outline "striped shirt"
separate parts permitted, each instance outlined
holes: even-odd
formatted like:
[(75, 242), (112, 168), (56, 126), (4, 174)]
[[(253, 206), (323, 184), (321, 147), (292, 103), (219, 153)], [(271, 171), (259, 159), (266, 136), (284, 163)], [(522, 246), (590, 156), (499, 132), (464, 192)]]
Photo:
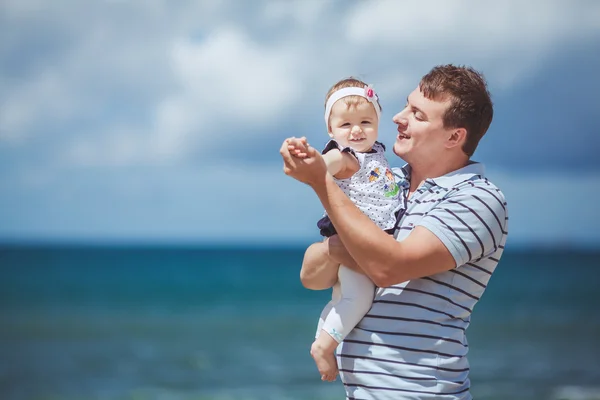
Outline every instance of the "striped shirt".
[(482, 295), (503, 251), (506, 239), (508, 218), (505, 199), (500, 190), (485, 178), (483, 164), (473, 163), (461, 169), (435, 179), (428, 179), (407, 199), (410, 182), (410, 166), (394, 170), (402, 195), (404, 206), (398, 222), (397, 240), (402, 241), (417, 225), (427, 228), (441, 240), (453, 256), (457, 267), (449, 271), (383, 288), (378, 288), (371, 309), (341, 345), (338, 354), (338, 363), (348, 399), (378, 400), (393, 399), (471, 399), (467, 354), (469, 349), (465, 333), (469, 325), (473, 308)]

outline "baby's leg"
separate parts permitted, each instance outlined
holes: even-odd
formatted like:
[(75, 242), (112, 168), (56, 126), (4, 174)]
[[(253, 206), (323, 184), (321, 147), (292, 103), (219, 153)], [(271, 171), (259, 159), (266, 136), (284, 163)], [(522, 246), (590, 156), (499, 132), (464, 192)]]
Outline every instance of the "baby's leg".
[(311, 353), (321, 374), (322, 380), (333, 381), (338, 372), (335, 350), (338, 345), (370, 309), (373, 299), (375, 286), (367, 276), (353, 271), (345, 266), (341, 266), (338, 273), (339, 301), (331, 303), (331, 309), (320, 326), (321, 330), (311, 348)]
[(373, 301), (375, 286), (371, 280), (364, 274), (356, 272), (349, 268), (344, 266), (340, 266), (338, 274), (338, 279), (340, 294), (340, 300), (335, 302), (324, 323), (322, 329), (335, 339), (339, 343), (344, 339), (370, 309)]
[[(332, 298), (324, 308), (321, 313), (315, 336), (315, 340), (311, 348), (311, 354), (315, 360), (318, 369), (321, 375), (322, 380), (333, 381), (337, 373), (337, 364), (334, 353), (337, 342), (331, 338), (331, 336), (324, 332), (322, 328), (328, 316), (335, 304), (339, 303), (341, 299), (341, 290), (339, 281), (332, 287)], [(324, 349), (328, 349), (333, 344), (333, 350), (329, 352), (324, 352)], [(328, 356), (330, 353), (334, 355), (333, 360)]]
[(339, 302), (340, 297), (340, 290), (339, 283), (336, 283), (333, 288), (332, 294), (332, 298), (323, 309), (321, 313), (317, 328), (315, 335), (315, 339), (318, 338), (322, 330), (322, 327), (326, 320), (329, 313), (333, 307), (335, 303)]

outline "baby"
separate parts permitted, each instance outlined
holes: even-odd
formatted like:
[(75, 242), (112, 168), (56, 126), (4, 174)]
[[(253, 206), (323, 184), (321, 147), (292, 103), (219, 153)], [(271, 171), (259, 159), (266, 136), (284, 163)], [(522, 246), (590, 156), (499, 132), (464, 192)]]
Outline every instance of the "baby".
[[(365, 214), (382, 229), (393, 235), (396, 224), (396, 213), (400, 207), (399, 190), (384, 153), (386, 148), (377, 141), (381, 107), (374, 89), (358, 79), (349, 78), (337, 82), (329, 91), (326, 97), (325, 112), (325, 121), (330, 139), (322, 153), (329, 172), (339, 186), (361, 211)], [(316, 334), (316, 339), (311, 347), (311, 352), (323, 381), (333, 381), (337, 375), (338, 369), (335, 353), (336, 348), (369, 310), (373, 300), (375, 286), (368, 277), (342, 265), (338, 269), (338, 282), (333, 286), (332, 299), (322, 311)], [(301, 158), (306, 156), (306, 140), (297, 139), (291, 142), (288, 147), (292, 155)], [(317, 224), (321, 234), (328, 238), (336, 234), (335, 228), (326, 214)], [(327, 246), (324, 240), (316, 246)]]

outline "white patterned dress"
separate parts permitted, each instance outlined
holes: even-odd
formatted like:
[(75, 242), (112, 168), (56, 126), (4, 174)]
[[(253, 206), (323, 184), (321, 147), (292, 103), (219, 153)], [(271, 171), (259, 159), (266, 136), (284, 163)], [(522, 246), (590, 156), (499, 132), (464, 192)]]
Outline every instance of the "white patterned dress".
[[(359, 162), (360, 168), (352, 177), (345, 179), (333, 178), (337, 184), (359, 209), (382, 229), (392, 233), (396, 223), (396, 213), (400, 208), (401, 204), (399, 194), (399, 189), (395, 181), (394, 175), (385, 156), (385, 146), (379, 142), (375, 142), (370, 152), (366, 153), (357, 152), (349, 147), (342, 147), (334, 140), (330, 140), (323, 151), (323, 155), (333, 149), (338, 149), (343, 152), (348, 152), (354, 155)], [(326, 214), (317, 224), (321, 231), (321, 235), (329, 237), (336, 233), (334, 228)]]

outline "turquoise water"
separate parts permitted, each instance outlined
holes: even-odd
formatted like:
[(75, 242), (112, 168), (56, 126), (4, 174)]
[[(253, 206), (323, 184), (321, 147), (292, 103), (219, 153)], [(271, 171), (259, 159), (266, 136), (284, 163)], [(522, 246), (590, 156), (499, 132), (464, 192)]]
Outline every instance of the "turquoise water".
[[(0, 247), (0, 400), (74, 399), (344, 399), (342, 382), (322, 383), (308, 353), (321, 307), (328, 301), (329, 291), (315, 292), (303, 289), (298, 278), (303, 249), (216, 249), (164, 247)], [(469, 334), (472, 392), (477, 399), (579, 399), (600, 398), (600, 299), (599, 280), (600, 252), (506, 252), (474, 314)]]

